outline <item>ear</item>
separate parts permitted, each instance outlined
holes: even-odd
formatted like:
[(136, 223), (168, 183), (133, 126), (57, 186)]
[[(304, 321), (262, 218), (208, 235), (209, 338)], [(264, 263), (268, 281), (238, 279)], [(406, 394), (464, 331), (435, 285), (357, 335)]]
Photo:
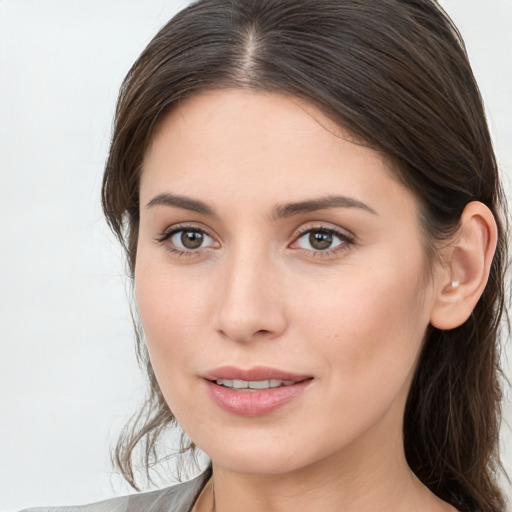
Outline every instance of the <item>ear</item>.
[(447, 246), (441, 250), (441, 256), (445, 264), (440, 272), (436, 274), (435, 300), (430, 319), (431, 324), (438, 329), (447, 330), (455, 328), (461, 325), (468, 319), (482, 294), (488, 280), (491, 265), (496, 248), (498, 235), (496, 222), (492, 213), (483, 203), (474, 201), (468, 204), (465, 208), (461, 217), (460, 226), (455, 236)]

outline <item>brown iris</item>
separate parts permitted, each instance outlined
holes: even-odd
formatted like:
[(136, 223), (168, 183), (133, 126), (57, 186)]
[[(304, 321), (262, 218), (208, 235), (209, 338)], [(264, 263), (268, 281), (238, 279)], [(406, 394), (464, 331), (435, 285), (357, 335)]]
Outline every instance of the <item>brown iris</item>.
[(323, 250), (327, 249), (332, 245), (333, 239), (332, 233), (325, 231), (312, 231), (309, 235), (309, 242), (311, 246), (315, 249), (319, 250)]
[(200, 247), (204, 239), (203, 233), (196, 231), (183, 231), (181, 235), (181, 242), (186, 249), (196, 249)]

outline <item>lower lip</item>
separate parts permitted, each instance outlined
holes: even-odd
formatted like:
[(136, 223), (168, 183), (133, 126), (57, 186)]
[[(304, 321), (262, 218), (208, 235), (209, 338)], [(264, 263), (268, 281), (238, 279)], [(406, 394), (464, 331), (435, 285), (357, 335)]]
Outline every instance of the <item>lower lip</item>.
[(289, 403), (301, 395), (306, 388), (311, 383), (312, 379), (308, 379), (289, 386), (283, 386), (255, 391), (239, 391), (219, 385), (211, 381), (206, 381), (207, 386), (211, 397), (216, 404), (223, 410), (236, 415), (248, 417), (254, 417), (268, 414), (280, 408)]

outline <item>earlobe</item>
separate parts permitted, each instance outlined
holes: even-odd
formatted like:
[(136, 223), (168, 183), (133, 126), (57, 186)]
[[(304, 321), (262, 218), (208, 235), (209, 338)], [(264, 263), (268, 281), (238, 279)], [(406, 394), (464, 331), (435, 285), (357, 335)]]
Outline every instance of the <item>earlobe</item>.
[(492, 213), (487, 206), (480, 202), (474, 201), (467, 205), (462, 214), (459, 228), (452, 240), (444, 250), (442, 255), (445, 265), (436, 278), (436, 296), (430, 319), (432, 325), (438, 329), (447, 330), (455, 328), (463, 324), (470, 316), (485, 288), (489, 275), (491, 265), (496, 248), (498, 235), (496, 222)]

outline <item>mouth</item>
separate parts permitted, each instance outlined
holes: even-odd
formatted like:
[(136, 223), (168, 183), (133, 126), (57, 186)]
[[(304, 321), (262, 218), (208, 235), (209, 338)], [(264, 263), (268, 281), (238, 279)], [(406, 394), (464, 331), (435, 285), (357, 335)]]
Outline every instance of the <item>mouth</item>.
[(241, 389), (253, 386), (245, 386), (245, 383), (267, 383), (269, 384), (256, 384), (255, 390), (260, 385), (267, 387), (275, 387), (282, 385), (289, 385), (312, 378), (312, 375), (302, 374), (298, 374), (283, 370), (264, 366), (255, 366), (246, 369), (233, 366), (221, 366), (202, 375), (204, 379), (214, 382), (220, 381), (218, 385), (225, 385), (232, 387), (230, 382), (239, 382), (244, 383), (241, 387)]
[(250, 381), (246, 380), (236, 379), (231, 380), (229, 379), (218, 379), (214, 381), (218, 385), (230, 389), (241, 391), (261, 391), (261, 390), (277, 388), (283, 386), (290, 386), (296, 384), (298, 381), (290, 380), (281, 380), (275, 379)]
[(233, 367), (221, 367), (202, 376), (206, 382), (210, 397), (216, 405), (226, 412), (240, 416), (251, 417), (267, 415), (293, 401), (298, 398), (313, 380), (313, 376), (295, 374), (275, 369), (264, 367), (255, 367), (246, 370)]

